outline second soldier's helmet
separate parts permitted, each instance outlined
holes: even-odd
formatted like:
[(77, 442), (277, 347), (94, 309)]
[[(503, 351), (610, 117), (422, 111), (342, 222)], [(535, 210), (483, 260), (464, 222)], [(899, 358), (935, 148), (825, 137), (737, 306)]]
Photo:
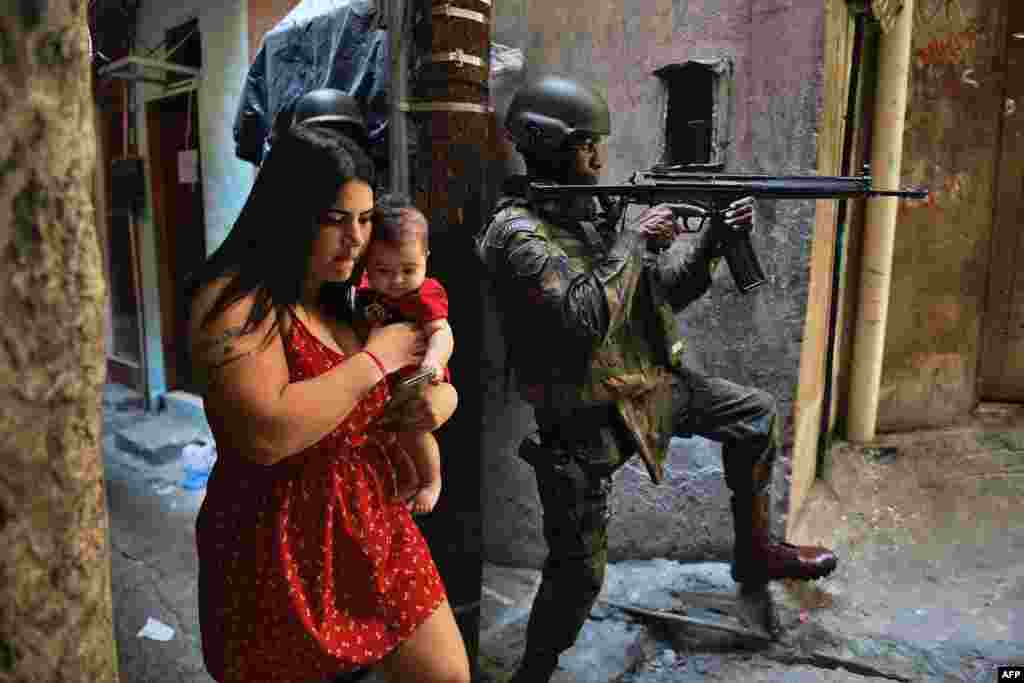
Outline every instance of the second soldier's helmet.
[(367, 137), (367, 123), (360, 107), (355, 98), (337, 89), (324, 88), (310, 91), (302, 95), (295, 101), (292, 125), (314, 125), (337, 126), (364, 144)]
[(505, 119), (505, 127), (521, 152), (532, 153), (552, 152), (559, 149), (572, 137), (583, 135), (597, 136), (610, 134), (610, 115), (608, 106), (604, 98), (594, 90), (573, 79), (556, 75), (547, 75), (527, 84), (517, 91), (510, 102)]

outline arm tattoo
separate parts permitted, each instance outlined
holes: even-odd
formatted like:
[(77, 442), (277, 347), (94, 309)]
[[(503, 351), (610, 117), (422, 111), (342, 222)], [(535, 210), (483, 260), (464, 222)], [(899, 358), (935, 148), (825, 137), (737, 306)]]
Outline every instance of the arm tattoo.
[(211, 371), (219, 370), (251, 354), (251, 350), (239, 353), (236, 347), (237, 339), (242, 336), (242, 326), (230, 327), (219, 335), (197, 341), (195, 348), (196, 357), (203, 359)]

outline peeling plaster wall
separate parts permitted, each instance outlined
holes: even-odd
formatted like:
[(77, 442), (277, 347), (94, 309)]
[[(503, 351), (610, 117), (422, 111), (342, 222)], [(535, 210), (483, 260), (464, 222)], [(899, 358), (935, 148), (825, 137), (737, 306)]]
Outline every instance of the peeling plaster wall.
[(1005, 23), (1001, 2), (982, 0), (935, 0), (918, 2), (914, 25), (911, 86), (903, 161), (904, 183), (929, 185), (932, 197), (922, 202), (906, 202), (898, 220), (879, 411), (879, 431), (891, 431), (947, 425), (972, 410), (978, 399), (977, 374), (991, 243), (995, 170), (998, 159), (999, 124), (1004, 80), (999, 68)]
[[(194, 18), (198, 18), (202, 53), (202, 75), (199, 80), (196, 98), (199, 120), (200, 155), (207, 253), (212, 253), (228, 234), (244, 203), (255, 176), (255, 168), (235, 157), (232, 124), (249, 63), (248, 44), (247, 1), (243, 0), (210, 3), (202, 0), (172, 3), (143, 3), (140, 9), (137, 40), (141, 51), (152, 49), (164, 39), (165, 31)], [(160, 325), (157, 266), (159, 258), (155, 227), (153, 223), (151, 197), (148, 196), (140, 227), (140, 254), (144, 302), (150, 402), (152, 406), (166, 388)], [(159, 85), (141, 83), (135, 87), (133, 100), (138, 148), (143, 158), (148, 156), (146, 132), (145, 103), (164, 92)], [(147, 187), (153, 171), (147, 166)], [(165, 53), (158, 51), (152, 56), (159, 58)]]
[[(812, 172), (816, 165), (816, 132), (820, 118), (823, 58), (824, 6), (819, 0), (726, 0), (692, 3), (685, 0), (580, 0), (577, 6), (533, 0), (504, 0), (495, 8), (494, 41), (524, 50), (527, 76), (556, 70), (590, 82), (605, 94), (613, 112), (606, 182), (623, 182), (632, 171), (662, 161), (667, 94), (653, 70), (692, 59), (731, 58), (734, 64), (732, 143), (728, 153), (726, 171), (760, 173)], [(790, 444), (807, 295), (814, 208), (813, 202), (761, 202), (755, 243), (770, 283), (751, 296), (737, 294), (725, 266), (718, 273), (710, 293), (679, 317), (690, 338), (689, 364), (711, 374), (769, 390), (777, 397)], [(674, 442), (667, 483), (653, 488), (642, 468), (632, 463), (618, 473), (610, 541), (612, 558), (664, 556), (687, 559), (728, 556), (733, 540), (717, 445), (697, 437)], [(485, 551), (490, 562), (538, 565), (543, 556), (535, 484), (528, 468), (514, 457), (514, 444), (485, 451)], [(788, 489), (788, 463), (782, 462), (777, 473), (777, 492)], [(778, 530), (783, 528), (787, 499), (777, 495)], [(521, 406), (515, 404), (511, 412), (521, 422)]]
[[(143, 46), (154, 46), (162, 40), (166, 30), (194, 18), (198, 18), (201, 37), (203, 72), (199, 80), (197, 101), (199, 116), (200, 151), (207, 246), (209, 254), (223, 241), (242, 208), (255, 175), (254, 166), (235, 157), (232, 124), (249, 65), (247, 1), (241, 0), (211, 3), (200, 0), (192, 0), (168, 5), (160, 3), (146, 3), (141, 6), (138, 39)], [(139, 88), (138, 102), (160, 95), (160, 86), (144, 85)], [(146, 154), (144, 109), (140, 106), (137, 110), (139, 117), (139, 148)]]

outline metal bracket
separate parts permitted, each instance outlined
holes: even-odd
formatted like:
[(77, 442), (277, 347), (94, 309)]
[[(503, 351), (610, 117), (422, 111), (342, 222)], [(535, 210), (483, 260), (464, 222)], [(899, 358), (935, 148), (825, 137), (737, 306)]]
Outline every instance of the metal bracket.
[(399, 107), (401, 111), (410, 112), (450, 112), (481, 113), (485, 114), (493, 112), (493, 108), (487, 105), (475, 103), (467, 102), (431, 101), (407, 101), (400, 103)]
[(195, 78), (201, 76), (201, 70), (161, 60), (152, 59), (131, 55), (115, 61), (100, 68), (97, 74), (102, 78), (119, 78), (127, 80), (160, 83), (164, 82), (150, 77), (145, 74), (145, 69), (155, 69), (160, 71), (178, 73)]
[(437, 16), (442, 15), (452, 17), (457, 17), (483, 24), (488, 22), (483, 13), (454, 6), (450, 4), (439, 5), (432, 7), (431, 12), (432, 16)]
[(887, 33), (894, 25), (898, 16), (904, 9), (904, 0), (871, 0), (871, 9), (873, 14), (878, 20), (882, 27), (883, 32)]
[(466, 64), (470, 64), (474, 66), (483, 68), (485, 65), (483, 59), (477, 56), (468, 54), (461, 49), (456, 49), (455, 51), (447, 52), (434, 53), (429, 56), (426, 61), (433, 63), (455, 62), (460, 69)]

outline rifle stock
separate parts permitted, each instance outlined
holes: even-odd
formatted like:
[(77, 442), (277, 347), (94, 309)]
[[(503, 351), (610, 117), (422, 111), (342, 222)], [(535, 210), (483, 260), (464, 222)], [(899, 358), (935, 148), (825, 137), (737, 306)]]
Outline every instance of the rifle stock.
[[(780, 176), (687, 172), (664, 166), (635, 173), (627, 185), (560, 185), (531, 183), (529, 189), (530, 201), (541, 201), (581, 195), (592, 195), (606, 202), (617, 197), (624, 208), (630, 204), (674, 204), (673, 209), (691, 232), (700, 231), (710, 219), (713, 229), (724, 235), (721, 250), (737, 288), (745, 294), (765, 283), (766, 279), (747, 232), (731, 232), (724, 228), (724, 213), (730, 204), (745, 197), (776, 200), (847, 199), (890, 197), (909, 199), (924, 199), (929, 195), (926, 187), (897, 190), (871, 188), (872, 178), (867, 172), (860, 176), (830, 176), (798, 175)], [(699, 218), (699, 227), (690, 228), (689, 218)]]

